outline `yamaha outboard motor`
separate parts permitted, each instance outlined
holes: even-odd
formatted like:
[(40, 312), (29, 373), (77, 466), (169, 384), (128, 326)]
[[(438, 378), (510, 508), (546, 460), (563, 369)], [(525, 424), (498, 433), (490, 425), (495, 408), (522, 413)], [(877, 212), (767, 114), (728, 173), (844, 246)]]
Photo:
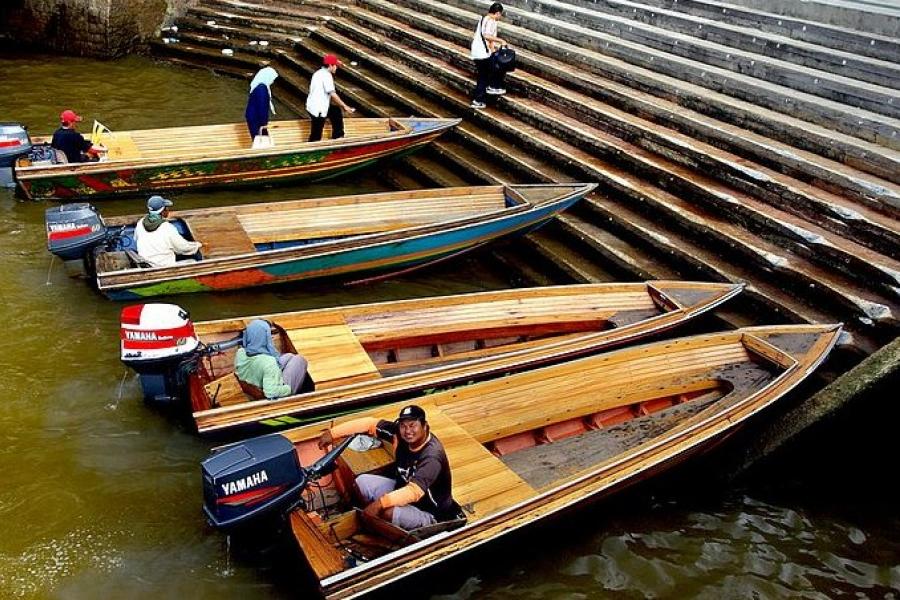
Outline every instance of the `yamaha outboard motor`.
[(108, 236), (108, 231), (100, 215), (94, 207), (87, 203), (73, 203), (46, 209), (45, 218), (48, 250), (65, 261), (81, 260), (86, 257), (92, 248), (106, 241)]
[(204, 494), (204, 511), (209, 522), (218, 529), (233, 530), (265, 516), (281, 516), (302, 502), (301, 493), (309, 482), (329, 474), (335, 469), (337, 459), (355, 437), (351, 435), (308, 468), (301, 467), (293, 442), (279, 434), (270, 434), (228, 446), (216, 451), (201, 463)]
[(199, 341), (187, 311), (174, 304), (146, 304), (124, 307), (120, 313), (121, 361), (139, 374), (145, 400), (167, 404), (175, 402), (185, 393), (186, 377), (184, 370), (198, 354)]
[(16, 123), (0, 122), (0, 187), (13, 187), (15, 184), (14, 169), (16, 161), (19, 157), (29, 153), (32, 148), (31, 140), (24, 126)]

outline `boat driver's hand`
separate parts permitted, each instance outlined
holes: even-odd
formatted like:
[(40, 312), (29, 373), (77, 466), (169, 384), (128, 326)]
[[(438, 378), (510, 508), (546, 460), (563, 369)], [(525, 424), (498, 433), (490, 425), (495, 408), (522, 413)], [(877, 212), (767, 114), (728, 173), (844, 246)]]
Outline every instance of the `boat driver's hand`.
[(334, 441), (330, 430), (326, 429), (322, 433), (319, 438), (318, 443), (318, 448), (323, 450), (330, 446), (332, 446)]

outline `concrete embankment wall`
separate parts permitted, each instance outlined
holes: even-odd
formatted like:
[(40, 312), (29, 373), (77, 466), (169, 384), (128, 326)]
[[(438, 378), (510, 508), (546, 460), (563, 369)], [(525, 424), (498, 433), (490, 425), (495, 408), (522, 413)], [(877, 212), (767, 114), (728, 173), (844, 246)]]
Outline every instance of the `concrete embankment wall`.
[(183, 13), (194, 0), (23, 0), (19, 2), (0, 3), (0, 36), (12, 42), (68, 54), (104, 57), (115, 57), (139, 50), (145, 45), (146, 40), (156, 33), (165, 20)]

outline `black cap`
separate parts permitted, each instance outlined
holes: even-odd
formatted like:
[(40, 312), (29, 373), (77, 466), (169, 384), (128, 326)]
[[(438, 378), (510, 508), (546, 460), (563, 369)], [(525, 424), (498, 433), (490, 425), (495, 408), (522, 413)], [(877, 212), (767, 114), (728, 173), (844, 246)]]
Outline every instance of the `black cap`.
[(408, 405), (401, 410), (398, 416), (397, 421), (412, 419), (418, 420), (422, 422), (426, 422), (426, 413), (422, 408), (416, 405)]

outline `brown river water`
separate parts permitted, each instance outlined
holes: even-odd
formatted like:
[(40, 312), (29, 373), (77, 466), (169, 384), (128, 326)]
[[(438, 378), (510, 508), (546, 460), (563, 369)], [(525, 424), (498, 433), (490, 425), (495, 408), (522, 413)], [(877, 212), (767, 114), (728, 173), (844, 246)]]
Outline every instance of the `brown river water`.
[[(274, 544), (251, 549), (229, 548), (228, 540), (210, 529), (202, 519), (199, 464), (209, 445), (142, 402), (138, 383), (118, 360), (118, 315), (122, 305), (105, 300), (80, 280), (70, 279), (46, 253), (43, 214), (48, 204), (18, 201), (9, 190), (0, 190), (0, 382), (0, 598), (291, 598), (311, 595), (297, 583), (287, 550)], [(899, 597), (900, 588), (900, 518), (890, 480), (896, 476), (896, 443), (885, 449), (856, 434), (831, 444), (819, 437), (739, 487), (721, 483), (713, 468), (685, 469), (655, 485), (641, 487), (485, 549), (393, 591), (395, 596), (449, 598), (760, 598)], [(0, 121), (25, 122), (35, 135), (52, 131), (62, 108), (75, 108), (89, 122), (96, 118), (114, 130), (241, 121), (248, 82), (134, 57), (107, 62), (42, 55), (0, 54)], [(511, 283), (475, 255), (395, 280), (359, 287), (297, 285), (237, 293), (182, 296), (174, 300), (200, 319), (507, 287)], [(184, 193), (174, 197), (179, 208), (386, 190), (389, 186), (372, 170), (340, 182), (251, 192)], [(97, 202), (105, 215), (142, 211), (140, 199)], [(847, 435), (834, 427), (826, 436)]]

